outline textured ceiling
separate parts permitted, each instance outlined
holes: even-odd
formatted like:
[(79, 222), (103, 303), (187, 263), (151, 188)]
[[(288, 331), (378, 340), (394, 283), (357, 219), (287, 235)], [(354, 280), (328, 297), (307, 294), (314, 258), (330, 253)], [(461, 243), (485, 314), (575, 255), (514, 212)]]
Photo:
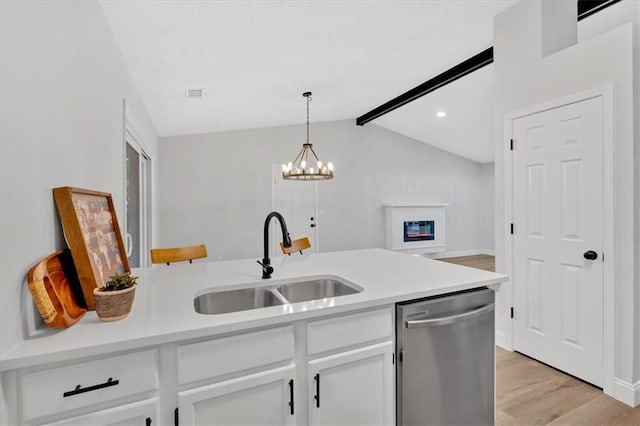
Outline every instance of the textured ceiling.
[[(262, 1), (258, 2), (124, 1), (102, 1), (101, 5), (159, 135), (166, 136), (298, 124), (305, 121), (304, 91), (311, 90), (315, 96), (310, 108), (312, 122), (352, 119), (490, 46), (492, 42), (492, 17), (516, 1)], [(490, 66), (375, 121), (379, 125), (478, 161), (491, 161), (493, 153), (490, 138)], [(186, 88), (205, 88), (205, 97), (200, 100), (186, 100)], [(435, 121), (436, 108), (446, 109), (449, 115), (444, 119)]]

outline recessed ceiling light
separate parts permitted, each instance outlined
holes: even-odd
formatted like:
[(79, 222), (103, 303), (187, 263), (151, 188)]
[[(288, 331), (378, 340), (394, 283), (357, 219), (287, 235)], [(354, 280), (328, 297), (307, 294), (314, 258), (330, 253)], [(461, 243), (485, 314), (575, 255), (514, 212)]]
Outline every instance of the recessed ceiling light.
[(447, 113), (444, 111), (438, 111), (436, 114), (437, 117), (441, 118), (446, 117)]

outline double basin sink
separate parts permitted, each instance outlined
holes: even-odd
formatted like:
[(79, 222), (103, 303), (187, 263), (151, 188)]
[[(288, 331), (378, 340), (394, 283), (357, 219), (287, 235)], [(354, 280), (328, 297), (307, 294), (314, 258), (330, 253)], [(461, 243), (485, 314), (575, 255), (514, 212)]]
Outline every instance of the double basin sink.
[(342, 296), (361, 292), (362, 288), (348, 281), (336, 276), (303, 277), (297, 280), (280, 281), (277, 285), (266, 287), (251, 287), (226, 291), (214, 291), (201, 294), (194, 299), (194, 307), (196, 312), (202, 314), (221, 314), (254, 309)]

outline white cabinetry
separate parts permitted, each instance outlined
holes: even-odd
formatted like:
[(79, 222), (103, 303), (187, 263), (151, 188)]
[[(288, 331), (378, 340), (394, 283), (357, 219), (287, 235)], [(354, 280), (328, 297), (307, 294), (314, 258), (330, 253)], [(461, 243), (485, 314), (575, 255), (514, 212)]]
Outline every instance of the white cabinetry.
[[(18, 376), (19, 413), (20, 424), (46, 424), (56, 420), (60, 424), (89, 424), (93, 425), (112, 424), (129, 424), (144, 425), (157, 419), (157, 401), (155, 397), (158, 387), (158, 379), (157, 356), (155, 351), (141, 351), (141, 352), (92, 360), (75, 364), (44, 369), (23, 369)], [(129, 402), (148, 400), (139, 404)], [(69, 420), (60, 421), (61, 417)]]
[(86, 426), (90, 425), (119, 426), (154, 426), (158, 424), (157, 420), (158, 404), (157, 398), (153, 399), (95, 412), (90, 414), (76, 417), (49, 424), (51, 426)]
[(17, 396), (8, 400), (9, 424), (32, 425), (124, 425), (151, 426), (172, 424), (176, 413), (181, 426), (222, 424), (249, 425), (390, 425), (394, 422), (393, 311), (388, 307), (335, 315), (209, 338), (168, 344), (132, 353), (108, 354), (88, 360), (25, 368), (3, 373), (3, 394)]
[(313, 405), (309, 410), (309, 424), (313, 426), (318, 425), (393, 425), (393, 371), (392, 360), (393, 348), (392, 341), (383, 343), (318, 359), (309, 362), (309, 392), (313, 397)]
[(310, 360), (307, 367), (308, 376), (308, 391), (311, 403), (309, 410), (309, 425), (392, 425), (394, 420), (393, 316), (390, 308), (385, 308), (310, 322), (308, 326), (308, 344)]
[(293, 398), (295, 373), (295, 366), (289, 366), (240, 377), (235, 379), (197, 388), (179, 393), (180, 425), (204, 425), (211, 424), (230, 425), (295, 425), (295, 407)]
[(294, 335), (292, 326), (285, 326), (185, 345), (178, 347), (178, 382), (180, 386), (178, 394), (180, 425), (234, 424), (234, 425), (295, 425), (295, 405), (294, 396), (296, 371), (294, 361)]
[(247, 425), (392, 425), (394, 421), (393, 315), (391, 308), (378, 309), (308, 321), (299, 321), (290, 326), (279, 327), (179, 346), (177, 375), (179, 387), (178, 398), (181, 425), (224, 424)]

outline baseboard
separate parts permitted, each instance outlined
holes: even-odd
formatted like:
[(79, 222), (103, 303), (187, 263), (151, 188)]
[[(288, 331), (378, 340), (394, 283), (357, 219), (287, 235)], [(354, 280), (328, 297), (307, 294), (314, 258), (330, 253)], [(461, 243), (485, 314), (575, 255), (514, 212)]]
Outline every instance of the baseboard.
[(500, 346), (499, 347), (508, 351), (513, 351), (510, 344), (509, 343), (506, 334), (502, 331), (496, 330), (495, 333), (495, 342), (496, 346)]
[(624, 403), (632, 407), (640, 406), (640, 381), (633, 384), (620, 379), (614, 379), (614, 394), (612, 395), (615, 399)]
[(495, 256), (495, 251), (487, 249), (474, 249), (470, 250), (452, 251), (439, 252), (441, 253), (426, 254), (423, 256), (437, 259), (444, 258), (457, 257), (477, 255), (490, 255)]

